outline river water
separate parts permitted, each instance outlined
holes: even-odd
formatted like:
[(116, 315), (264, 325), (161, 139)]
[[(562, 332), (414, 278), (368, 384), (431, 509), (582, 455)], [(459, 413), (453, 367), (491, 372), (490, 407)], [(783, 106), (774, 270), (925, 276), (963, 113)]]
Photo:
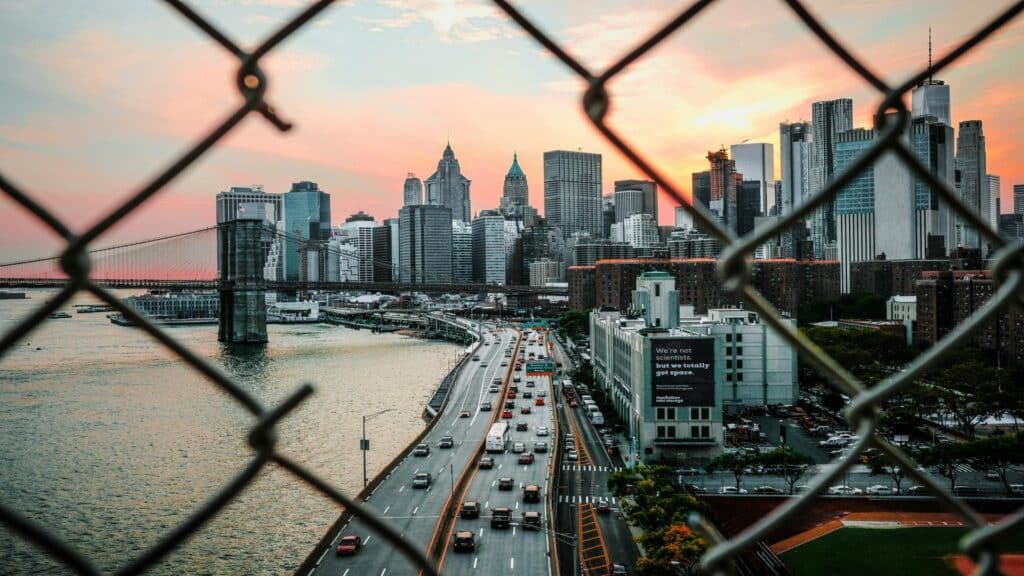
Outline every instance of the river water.
[[(110, 573), (150, 547), (238, 472), (253, 455), (245, 440), (254, 418), (236, 403), (138, 329), (114, 326), (100, 313), (48, 321), (0, 360), (0, 501), (56, 531), (105, 571)], [(216, 326), (171, 327), (169, 333), (228, 372), (266, 406), (276, 405), (304, 381), (313, 382), (317, 391), (278, 425), (279, 449), (350, 495), (362, 486), (362, 458), (358, 448), (362, 415), (392, 408), (368, 423), (370, 477), (425, 427), (420, 415), (430, 395), (461, 349), (455, 345), (322, 325), (270, 325), (267, 346), (231, 348), (216, 342)], [(159, 574), (292, 574), (341, 510), (282, 469), (268, 466), (245, 492), (150, 573)], [(67, 572), (0, 527), (0, 574), (62, 574)], [(39, 290), (27, 300), (0, 300), (0, 334), (53, 293)], [(87, 294), (72, 303), (94, 303)]]

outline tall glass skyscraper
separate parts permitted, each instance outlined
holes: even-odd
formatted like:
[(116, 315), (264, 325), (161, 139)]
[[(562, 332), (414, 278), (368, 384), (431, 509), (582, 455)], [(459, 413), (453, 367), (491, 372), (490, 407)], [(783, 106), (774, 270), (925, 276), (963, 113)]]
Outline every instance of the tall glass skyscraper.
[(444, 150), (436, 171), (425, 181), (427, 194), (427, 203), (432, 205), (448, 207), (452, 213), (452, 219), (467, 222), (471, 222), (470, 187), (472, 181), (462, 175), (460, 166), (449, 143)]
[(557, 227), (565, 238), (579, 232), (585, 232), (595, 237), (602, 237), (602, 158), (600, 154), (559, 150), (544, 152), (544, 174), (545, 216), (549, 225)]
[(399, 277), (401, 282), (422, 283), (450, 283), (452, 279), (452, 219), (451, 210), (443, 206), (418, 205), (403, 207), (399, 212)]
[(737, 172), (743, 175), (743, 181), (758, 181), (760, 185), (758, 208), (762, 215), (768, 215), (772, 205), (777, 201), (774, 197), (775, 188), (774, 167), (774, 149), (771, 143), (745, 143), (730, 146), (730, 155), (735, 163)]
[(284, 216), (286, 237), (284, 241), (284, 271), (286, 280), (298, 280), (300, 275), (299, 250), (305, 240), (328, 241), (331, 235), (331, 216), (330, 195), (319, 189), (318, 183), (307, 181), (292, 183), (291, 190), (284, 194)]
[[(853, 104), (851, 98), (814, 102), (812, 106), (812, 128), (813, 132), (812, 149), (813, 174), (812, 193), (818, 193), (835, 175), (834, 148), (836, 135), (852, 129)], [(812, 224), (812, 237), (816, 259), (825, 257), (825, 247), (836, 242), (835, 215), (834, 201), (827, 201), (815, 213)]]
[[(986, 178), (987, 172), (985, 139), (981, 120), (967, 120), (959, 123), (959, 134), (957, 138), (956, 167), (961, 173), (960, 189), (961, 197), (968, 207), (987, 220), (990, 212), (990, 201)], [(958, 219), (957, 227), (958, 245), (973, 248), (981, 248), (980, 239), (976, 230), (962, 219)]]

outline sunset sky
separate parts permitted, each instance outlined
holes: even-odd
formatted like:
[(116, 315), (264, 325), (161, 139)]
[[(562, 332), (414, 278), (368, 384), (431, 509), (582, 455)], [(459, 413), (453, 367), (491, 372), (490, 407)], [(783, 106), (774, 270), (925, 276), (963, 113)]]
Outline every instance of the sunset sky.
[[(472, 211), (495, 207), (514, 149), (529, 180), (531, 204), (543, 210), (541, 153), (558, 148), (604, 153), (604, 190), (610, 192), (614, 180), (640, 175), (607, 145), (580, 112), (581, 82), (486, 2), (464, 0), (358, 0), (333, 6), (265, 59), (271, 103), (297, 127), (283, 135), (255, 114), (153, 200), (96, 243), (105, 245), (212, 226), (215, 194), (234, 185), (262, 184), (268, 192), (285, 192), (292, 181), (313, 180), (331, 194), (334, 224), (361, 208), (381, 220), (397, 215), (406, 172), (430, 176), (448, 138), (472, 187)], [(176, 157), (240, 103), (233, 59), (161, 2), (137, 0), (0, 0), (0, 171), (81, 230)], [(777, 145), (779, 121), (809, 119), (811, 101), (852, 96), (857, 126), (866, 126), (880, 99), (806, 30), (781, 2), (767, 0), (720, 0), (612, 84), (611, 122), (688, 192), (691, 172), (705, 168), (707, 151), (749, 139)], [(928, 27), (932, 26), (936, 55), (946, 53), (1009, 3), (1003, 0), (809, 0), (810, 8), (879, 74), (894, 83), (926, 65)], [(1024, 19), (1019, 18), (939, 77), (951, 85), (953, 121), (983, 120), (990, 173), (1001, 175), (1004, 212), (1015, 183), (1024, 183), (1022, 87)], [(684, 2), (564, 1), (520, 0), (523, 10), (591, 67), (606, 66), (680, 9)], [(301, 0), (197, 0), (192, 4), (243, 46), (253, 46), (304, 4)], [(59, 245), (52, 234), (5, 198), (0, 199), (0, 262), (49, 254)], [(671, 222), (670, 200), (662, 196), (662, 223)]]

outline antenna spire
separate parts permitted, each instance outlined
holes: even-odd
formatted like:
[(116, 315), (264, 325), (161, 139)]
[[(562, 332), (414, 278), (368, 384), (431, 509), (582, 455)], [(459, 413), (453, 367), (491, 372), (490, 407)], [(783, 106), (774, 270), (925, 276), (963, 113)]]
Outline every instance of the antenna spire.
[(931, 69), (932, 65), (932, 30), (929, 26), (928, 43), (928, 58), (929, 78), (929, 82), (933, 81), (932, 73)]

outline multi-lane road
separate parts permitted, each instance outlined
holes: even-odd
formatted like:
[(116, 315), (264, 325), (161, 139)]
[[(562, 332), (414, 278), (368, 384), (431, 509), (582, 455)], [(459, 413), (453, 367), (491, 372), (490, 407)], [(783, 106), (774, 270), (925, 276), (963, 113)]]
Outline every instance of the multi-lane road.
[[(478, 349), (479, 361), (468, 362), (459, 375), (451, 390), (447, 404), (423, 441), (431, 447), (430, 455), (417, 457), (409, 450), (363, 504), (391, 524), (404, 538), (425, 550), (433, 538), (441, 515), (452, 493), (453, 486), (467, 466), (474, 466), (477, 449), (489, 429), (494, 411), (480, 411), (481, 402), (492, 401), (498, 411), (496, 395), (488, 391), (495, 378), (504, 381), (513, 365), (502, 366), (506, 349), (515, 347), (518, 333), (510, 329), (494, 329), (484, 326), (483, 342)], [(317, 551), (318, 562), (310, 574), (337, 576), (414, 576), (420, 571), (379, 535), (357, 520), (353, 520), (333, 535), (326, 549)], [(362, 537), (363, 545), (357, 554), (337, 557), (335, 550), (338, 542), (344, 535), (356, 535)], [(421, 471), (432, 474), (432, 483), (428, 489), (412, 488), (412, 478)], [(438, 444), (443, 436), (453, 436), (454, 446), (448, 449), (439, 448)], [(464, 410), (470, 414), (465, 417), (459, 416)]]
[[(450, 533), (444, 535), (449, 542), (440, 563), (444, 575), (467, 575), (518, 574), (538, 576), (551, 574), (547, 506), (549, 469), (555, 437), (551, 403), (553, 399), (550, 377), (537, 375), (527, 376), (524, 363), (533, 355), (547, 354), (542, 335), (530, 332), (523, 336), (533, 341), (524, 341), (521, 348), (524, 361), (523, 369), (513, 373), (518, 390), (511, 409), (511, 418), (499, 418), (498, 422), (508, 422), (511, 428), (504, 452), (486, 454), (494, 460), (494, 468), (484, 469), (476, 467), (468, 471), (471, 476), (463, 500), (477, 502), (481, 512), (479, 518), (457, 519)], [(450, 534), (457, 531), (472, 531), (478, 548), (471, 552), (454, 552)], [(490, 523), (493, 508), (508, 507), (511, 511), (511, 525), (507, 528), (492, 528)], [(522, 526), (523, 513), (533, 510), (541, 514), (542, 530), (525, 530)], [(523, 488), (531, 483), (541, 487), (541, 502), (524, 503)], [(533, 453), (534, 461), (528, 464), (518, 463), (520, 454), (512, 451), (516, 443), (521, 443), (526, 453)], [(512, 478), (513, 490), (499, 490), (499, 478)], [(546, 443), (546, 451), (536, 452), (537, 442)], [(546, 427), (549, 435), (537, 436), (539, 427)], [(526, 431), (516, 430), (519, 423), (526, 424)], [(522, 414), (523, 407), (529, 407), (530, 414)], [(496, 409), (505, 410), (502, 403)], [(542, 399), (543, 405), (538, 405), (538, 398)]]

